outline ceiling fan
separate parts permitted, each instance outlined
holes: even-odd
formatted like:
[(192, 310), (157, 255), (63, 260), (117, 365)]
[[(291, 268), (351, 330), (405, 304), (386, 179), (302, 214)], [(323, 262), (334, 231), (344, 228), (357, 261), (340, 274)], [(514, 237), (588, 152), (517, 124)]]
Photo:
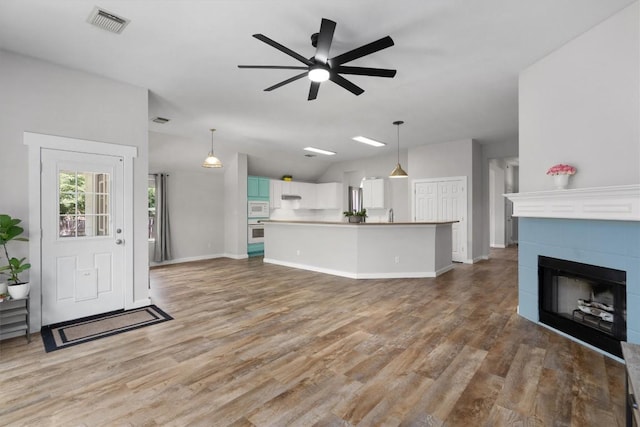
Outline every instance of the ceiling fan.
[(252, 65), (238, 65), (239, 68), (306, 70), (301, 73), (263, 90), (270, 91), (307, 76), (311, 81), (308, 100), (316, 99), (321, 82), (330, 80), (356, 95), (360, 95), (364, 90), (345, 78), (341, 74), (359, 75), (391, 78), (395, 76), (396, 70), (376, 68), (347, 66), (343, 64), (376, 52), (394, 45), (393, 40), (388, 36), (331, 58), (328, 58), (336, 25), (334, 21), (323, 18), (321, 24), (319, 33), (314, 33), (311, 37), (312, 45), (317, 48), (315, 55), (308, 59), (294, 51), (261, 34), (254, 34), (253, 37), (277, 49), (301, 62), (304, 66)]

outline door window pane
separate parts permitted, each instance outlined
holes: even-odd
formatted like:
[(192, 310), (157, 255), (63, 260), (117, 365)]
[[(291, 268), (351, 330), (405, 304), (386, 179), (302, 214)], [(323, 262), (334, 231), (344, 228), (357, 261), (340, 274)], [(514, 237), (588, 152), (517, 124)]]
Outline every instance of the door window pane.
[(85, 237), (106, 236), (110, 235), (110, 229), (111, 211), (109, 194), (110, 186), (110, 173), (99, 173), (75, 171), (60, 171), (58, 181), (59, 205), (59, 237)]

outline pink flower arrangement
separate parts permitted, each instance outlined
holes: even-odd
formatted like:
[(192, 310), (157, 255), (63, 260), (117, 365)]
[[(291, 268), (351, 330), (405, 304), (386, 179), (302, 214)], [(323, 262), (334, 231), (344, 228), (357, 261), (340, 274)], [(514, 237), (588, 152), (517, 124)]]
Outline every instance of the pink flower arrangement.
[(576, 173), (577, 169), (574, 167), (570, 165), (562, 164), (557, 164), (548, 169), (549, 170), (545, 173), (548, 175), (572, 175)]

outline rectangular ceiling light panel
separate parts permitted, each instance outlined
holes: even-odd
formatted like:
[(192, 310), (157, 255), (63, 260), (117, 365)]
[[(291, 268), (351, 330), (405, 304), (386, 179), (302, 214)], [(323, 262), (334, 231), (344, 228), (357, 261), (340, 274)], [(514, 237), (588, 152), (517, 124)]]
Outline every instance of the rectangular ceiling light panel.
[(121, 17), (113, 14), (103, 9), (95, 7), (88, 19), (89, 23), (102, 29), (113, 33), (120, 34), (128, 24), (130, 20)]
[(337, 152), (327, 151), (329, 150), (324, 150), (312, 147), (305, 147), (304, 150), (320, 154), (327, 155), (335, 155), (336, 153)]
[(381, 142), (362, 136), (357, 136), (352, 138), (353, 140), (370, 145), (376, 147), (381, 147), (386, 145), (385, 143)]

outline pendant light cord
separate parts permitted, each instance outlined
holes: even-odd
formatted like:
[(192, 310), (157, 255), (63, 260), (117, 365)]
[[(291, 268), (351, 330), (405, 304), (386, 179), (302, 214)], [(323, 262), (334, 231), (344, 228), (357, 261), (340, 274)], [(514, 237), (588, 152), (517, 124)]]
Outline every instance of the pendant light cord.
[(400, 127), (400, 123), (398, 123), (397, 126), (397, 162), (399, 165), (399, 150), (400, 130), (399, 132)]
[(401, 125), (405, 122), (403, 121), (394, 121), (393, 124), (397, 126), (397, 162), (399, 165), (399, 149), (400, 131), (400, 125)]

